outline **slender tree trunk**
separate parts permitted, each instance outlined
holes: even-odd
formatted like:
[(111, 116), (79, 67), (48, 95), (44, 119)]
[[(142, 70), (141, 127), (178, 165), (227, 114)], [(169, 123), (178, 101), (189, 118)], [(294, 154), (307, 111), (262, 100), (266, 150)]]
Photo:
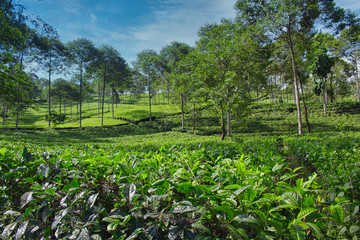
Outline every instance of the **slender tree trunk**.
[(184, 132), (185, 127), (184, 126), (184, 95), (182, 92), (181, 97), (181, 108), (182, 122), (182, 129)]
[(148, 85), (149, 99), (149, 113), (150, 123), (152, 123), (152, 119), (151, 104), (151, 86), (150, 79)]
[(168, 101), (168, 106), (170, 103), (170, 99), (169, 101), (170, 97), (170, 89), (168, 86), (167, 91), (167, 93), (168, 97), (167, 95)]
[(66, 97), (64, 100), (64, 114), (66, 114)]
[(20, 110), (19, 106), (17, 106), (16, 120), (16, 129), (18, 129), (19, 116)]
[(330, 76), (329, 81), (330, 79), (330, 102), (333, 103), (334, 101), (334, 96), (333, 91), (334, 93), (333, 86), (333, 75), (331, 72)]
[(277, 104), (277, 83), (276, 76), (277, 78), (276, 72), (276, 68), (275, 66), (274, 73), (274, 92), (275, 104)]
[(80, 63), (80, 94), (79, 99), (80, 109), (79, 128), (83, 127), (82, 126), (82, 89), (83, 75), (82, 77), (83, 71), (83, 64), (81, 60)]
[(107, 101), (108, 105), (108, 112), (110, 112), (110, 104), (111, 100), (110, 97), (111, 99), (110, 95), (110, 91), (108, 94), (108, 99), (107, 97), (108, 103)]
[(73, 109), (72, 102), (71, 100), (70, 103), (70, 114), (72, 119), (73, 115), (72, 117), (73, 110), (72, 107)]
[(132, 94), (133, 93), (129, 92), (129, 100), (128, 105), (130, 109), (131, 104)]
[(221, 140), (224, 140), (225, 138), (226, 133), (225, 128), (225, 123), (224, 114), (224, 110), (221, 102), (221, 130), (222, 132), (221, 136)]
[(103, 126), (104, 110), (105, 98), (105, 94), (106, 80), (106, 76), (105, 78), (106, 72), (106, 67), (105, 67), (103, 79), (103, 84), (102, 99), (102, 107), (101, 122), (101, 126)]
[(112, 119), (114, 119), (114, 89), (112, 89)]
[(49, 117), (48, 126), (50, 129), (51, 125), (50, 117), (51, 113), (51, 80), (52, 64), (52, 50), (51, 45), (50, 43), (49, 56), (49, 78), (48, 76), (49, 80), (48, 85), (49, 85), (48, 92), (48, 113)]
[(288, 29), (288, 38), (287, 38), (290, 50), (292, 62), (293, 74), (294, 75), (295, 99), (297, 108), (298, 122), (298, 130), (300, 136), (302, 133), (302, 125), (301, 112), (300, 103), (298, 86), (297, 67), (294, 51), (293, 47), (293, 43), (292, 41), (290, 27)]
[(194, 104), (193, 108), (194, 106), (193, 111), (193, 119), (192, 134), (196, 133), (195, 132), (196, 120), (196, 103), (194, 100)]
[(300, 89), (301, 93), (303, 106), (304, 110), (305, 119), (307, 128), (307, 132), (310, 133), (310, 124), (308, 119), (308, 115), (307, 106), (306, 106), (304, 94), (302, 82), (300, 78), (299, 79)]
[(326, 112), (327, 108), (327, 103), (326, 92), (327, 90), (326, 81), (324, 80), (325, 83), (323, 89), (323, 110), (324, 112), (323, 113), (325, 117), (327, 114)]
[[(17, 102), (16, 122), (16, 129), (18, 129), (19, 116), (20, 112), (20, 104), (21, 102), (20, 95)], [(21, 56), (20, 67), (20, 71), (22, 71), (23, 67), (23, 51), (22, 49)], [(21, 91), (21, 85), (19, 82), (19, 88), (17, 89), (20, 94)]]
[(100, 84), (101, 84), (99, 79), (98, 88), (98, 119), (100, 116), (100, 91), (101, 87)]
[(61, 110), (62, 102), (62, 98), (60, 94), (60, 100), (59, 109), (60, 115), (62, 111), (61, 112), (62, 108)]

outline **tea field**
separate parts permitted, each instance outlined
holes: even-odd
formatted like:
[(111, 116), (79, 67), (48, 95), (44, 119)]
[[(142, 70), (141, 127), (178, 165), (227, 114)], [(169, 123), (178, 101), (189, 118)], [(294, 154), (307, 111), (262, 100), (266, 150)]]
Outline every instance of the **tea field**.
[(151, 125), (145, 123), (106, 127), (60, 130), (0, 130), (0, 172), (1, 210), (0, 231), (2, 239), (227, 239), (358, 239), (360, 235), (360, 151), (359, 114), (339, 112), (340, 106), (334, 106), (333, 112), (326, 118), (322, 117), (315, 105), (310, 113), (314, 133), (298, 136), (291, 126), (293, 115), (287, 107), (254, 106), (253, 113), (248, 119), (237, 126), (234, 134), (223, 141), (219, 140), (217, 121), (203, 116), (195, 134), (178, 131), (180, 116), (172, 116), (156, 121)]

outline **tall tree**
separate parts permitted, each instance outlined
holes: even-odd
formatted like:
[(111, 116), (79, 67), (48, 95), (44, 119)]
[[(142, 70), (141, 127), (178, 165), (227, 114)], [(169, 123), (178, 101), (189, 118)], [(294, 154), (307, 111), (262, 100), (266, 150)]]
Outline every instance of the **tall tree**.
[[(250, 98), (249, 91), (248, 79), (251, 72), (251, 67), (249, 63), (252, 61), (253, 49), (251, 38), (245, 38), (246, 34), (241, 26), (225, 20), (220, 24), (208, 24), (201, 28), (199, 32), (200, 39), (197, 46), (199, 61), (196, 67), (197, 76), (204, 82), (204, 89), (208, 94), (221, 120), (221, 141), (225, 138), (226, 133), (230, 136), (230, 123), (231, 115), (236, 108), (237, 112), (245, 109), (246, 104)], [(227, 118), (227, 132), (225, 128), (225, 118)]]
[[(110, 46), (104, 45), (99, 51), (99, 56), (96, 64), (98, 67), (98, 71), (103, 80), (102, 93), (102, 102), (101, 127), (104, 123), (104, 112), (105, 96), (106, 84), (111, 83), (111, 87), (113, 92), (116, 90), (116, 86), (118, 86), (125, 81), (128, 76), (128, 69), (126, 61), (122, 58), (120, 54), (117, 50)], [(114, 118), (114, 109), (112, 106), (112, 115)]]
[(300, 80), (298, 74), (298, 66), (297, 57), (295, 49), (298, 42), (294, 40), (311, 36), (313, 32), (315, 23), (319, 18), (326, 20), (326, 26), (336, 25), (336, 27), (343, 27), (342, 23), (346, 16), (346, 13), (343, 9), (336, 7), (332, 0), (269, 0), (260, 1), (256, 0), (238, 0), (235, 6), (237, 13), (237, 17), (238, 21), (249, 26), (260, 26), (265, 29), (270, 37), (275, 38), (280, 38), (284, 39), (289, 50), (292, 64), (295, 93), (295, 97), (297, 109), (299, 134), (302, 134), (302, 124), (299, 92)]
[(80, 85), (80, 97), (79, 101), (80, 109), (79, 126), (81, 129), (82, 125), (82, 100), (83, 76), (84, 72), (90, 65), (90, 63), (94, 61), (96, 56), (96, 49), (93, 43), (89, 40), (85, 38), (79, 38), (79, 39), (69, 42), (67, 45), (68, 50), (70, 54), (68, 55), (70, 56), (69, 60), (76, 65), (77, 70), (79, 74)]
[(132, 64), (133, 65), (135, 70), (140, 74), (142, 78), (146, 83), (147, 88), (149, 96), (149, 115), (150, 123), (152, 123), (152, 113), (151, 109), (152, 103), (151, 105), (151, 100), (153, 96), (153, 86), (156, 82), (158, 80), (159, 76), (158, 68), (156, 66), (156, 62), (158, 61), (158, 57), (157, 53), (153, 50), (147, 49), (137, 54), (137, 58), (136, 59)]

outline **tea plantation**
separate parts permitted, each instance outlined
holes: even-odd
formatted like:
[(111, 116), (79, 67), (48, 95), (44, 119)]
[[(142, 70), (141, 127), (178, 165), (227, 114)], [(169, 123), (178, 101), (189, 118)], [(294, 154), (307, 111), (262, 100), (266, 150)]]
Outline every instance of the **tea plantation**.
[[(290, 105), (254, 105), (250, 118), (234, 123), (234, 134), (220, 142), (218, 119), (208, 118), (205, 112), (198, 118), (195, 133), (191, 135), (190, 120), (184, 132), (180, 130), (181, 115), (175, 115), (159, 118), (151, 124), (146, 122), (129, 125), (60, 130), (46, 129), (0, 130), (0, 217), (0, 231), (2, 239), (211, 239), (358, 239), (360, 235), (360, 132), (360, 118), (355, 105), (345, 104), (329, 106), (330, 116), (322, 117), (321, 106), (313, 105), (309, 108), (312, 133), (300, 136), (296, 134), (296, 115), (289, 109)], [(191, 119), (191, 113), (185, 119)]]

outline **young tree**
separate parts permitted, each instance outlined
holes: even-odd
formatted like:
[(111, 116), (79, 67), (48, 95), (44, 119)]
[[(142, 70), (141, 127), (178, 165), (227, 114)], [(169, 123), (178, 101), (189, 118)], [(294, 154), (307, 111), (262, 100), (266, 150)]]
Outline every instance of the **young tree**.
[[(246, 38), (246, 34), (241, 25), (237, 25), (229, 21), (224, 21), (220, 24), (207, 25), (201, 28), (199, 32), (200, 39), (197, 45), (198, 63), (195, 70), (198, 77), (204, 84), (204, 90), (210, 98), (212, 103), (221, 119), (221, 141), (225, 138), (226, 133), (230, 135), (231, 114), (237, 111), (245, 110), (244, 109), (250, 99), (249, 92), (248, 78), (251, 73), (251, 67), (249, 63), (255, 59), (252, 59), (254, 47), (251, 38)], [(225, 116), (227, 119), (227, 132), (225, 129)]]
[[(99, 75), (102, 76), (103, 81), (102, 96), (102, 109), (101, 126), (103, 126), (104, 121), (104, 112), (105, 96), (106, 84), (111, 83), (112, 90), (115, 91), (115, 87), (122, 83), (128, 76), (128, 68), (125, 60), (121, 56), (117, 50), (110, 46), (104, 45), (99, 51), (99, 56), (96, 64), (98, 68)], [(112, 115), (114, 118), (114, 110), (112, 106)]]
[(159, 78), (158, 71), (156, 64), (158, 57), (157, 53), (153, 50), (147, 49), (137, 54), (137, 58), (132, 64), (136, 72), (137, 71), (140, 75), (141, 73), (141, 79), (146, 82), (147, 88), (149, 95), (149, 115), (150, 123), (152, 123), (151, 101), (153, 93), (153, 86)]
[(83, 90), (82, 92), (83, 84), (83, 74), (90, 65), (95, 59), (96, 55), (96, 49), (93, 43), (89, 40), (85, 38), (79, 38), (79, 39), (72, 41), (67, 44), (67, 47), (69, 52), (69, 56), (70, 56), (69, 60), (76, 65), (77, 71), (79, 72), (80, 88), (80, 100), (79, 98), (80, 109), (79, 126), (81, 129), (82, 125), (82, 100)]

